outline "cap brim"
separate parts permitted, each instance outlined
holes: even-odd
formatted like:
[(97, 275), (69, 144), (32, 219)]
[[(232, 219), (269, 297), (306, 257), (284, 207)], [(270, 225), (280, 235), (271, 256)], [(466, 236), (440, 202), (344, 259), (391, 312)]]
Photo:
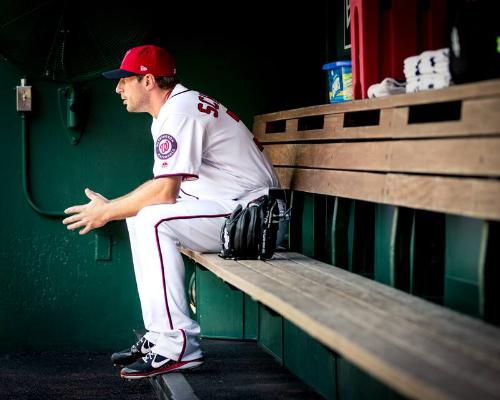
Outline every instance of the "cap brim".
[(137, 75), (136, 73), (135, 73), (120, 69), (116, 69), (114, 70), (113, 70), (102, 73), (103, 76), (108, 79), (120, 79), (126, 77)]

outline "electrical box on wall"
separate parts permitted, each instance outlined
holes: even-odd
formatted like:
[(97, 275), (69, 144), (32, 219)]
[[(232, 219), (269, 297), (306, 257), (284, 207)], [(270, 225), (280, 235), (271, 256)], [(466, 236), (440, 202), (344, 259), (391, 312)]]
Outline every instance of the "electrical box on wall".
[(32, 111), (32, 95), (31, 86), (26, 86), (26, 80), (21, 78), (21, 85), (16, 87), (16, 111)]

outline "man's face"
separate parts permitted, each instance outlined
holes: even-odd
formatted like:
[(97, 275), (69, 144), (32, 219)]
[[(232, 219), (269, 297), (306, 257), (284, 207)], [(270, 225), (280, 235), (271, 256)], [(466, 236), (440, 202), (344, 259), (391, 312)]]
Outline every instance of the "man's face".
[(117, 94), (121, 96), (123, 103), (126, 107), (128, 112), (147, 112), (147, 92), (144, 87), (144, 78), (140, 83), (135, 75), (130, 77), (121, 78), (118, 83), (115, 90)]

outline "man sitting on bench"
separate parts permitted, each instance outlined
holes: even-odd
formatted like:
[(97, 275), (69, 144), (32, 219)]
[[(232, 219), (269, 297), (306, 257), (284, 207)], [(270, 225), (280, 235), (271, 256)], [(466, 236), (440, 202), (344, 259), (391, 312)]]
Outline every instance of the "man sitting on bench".
[(116, 89), (128, 112), (148, 112), (153, 118), (151, 130), (154, 144), (154, 179), (146, 182), (130, 193), (112, 200), (85, 188), (85, 194), (91, 200), (87, 204), (70, 207), (64, 211), (71, 215), (62, 221), (71, 230), (80, 229), (81, 235), (115, 220), (127, 219), (136, 278), (144, 322), (147, 332), (132, 348), (112, 355), (113, 363), (124, 367), (120, 376), (130, 379), (139, 379), (177, 370), (193, 368), (202, 364), (203, 360), (198, 341), (199, 325), (189, 317), (184, 286), (184, 265), (177, 246), (204, 252), (214, 252), (220, 249), (219, 236), (225, 217), (233, 211), (238, 204), (245, 206), (249, 201), (267, 193), (269, 188), (279, 186), (272, 166), (251, 133), (237, 116), (215, 100), (203, 94), (186, 88), (177, 81), (174, 60), (168, 52), (156, 46), (147, 45), (133, 48), (126, 53), (119, 69), (104, 73), (105, 78), (119, 79)]

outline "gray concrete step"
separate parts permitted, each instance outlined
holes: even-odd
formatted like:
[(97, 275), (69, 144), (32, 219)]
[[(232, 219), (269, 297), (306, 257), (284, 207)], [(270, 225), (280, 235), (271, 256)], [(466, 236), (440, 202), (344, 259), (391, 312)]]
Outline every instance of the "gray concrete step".
[(245, 342), (222, 340), (212, 340), (202, 339), (201, 344), (206, 362), (199, 368), (181, 373), (167, 374), (153, 378), (151, 382), (162, 399), (183, 400), (206, 400), (210, 399), (227, 400), (231, 399), (248, 400), (310, 399), (314, 400), (323, 398), (308, 387), (286, 369), (281, 366), (272, 356), (267, 353), (254, 342)]

